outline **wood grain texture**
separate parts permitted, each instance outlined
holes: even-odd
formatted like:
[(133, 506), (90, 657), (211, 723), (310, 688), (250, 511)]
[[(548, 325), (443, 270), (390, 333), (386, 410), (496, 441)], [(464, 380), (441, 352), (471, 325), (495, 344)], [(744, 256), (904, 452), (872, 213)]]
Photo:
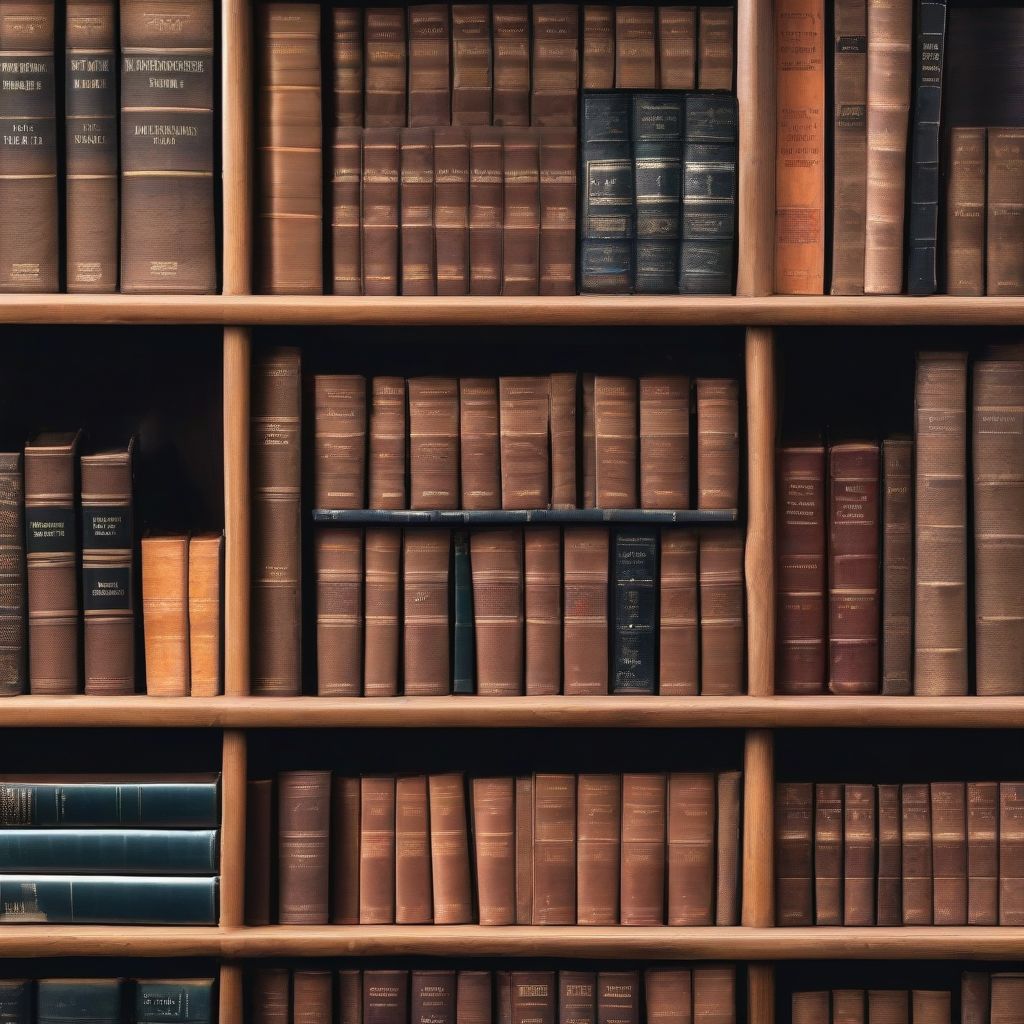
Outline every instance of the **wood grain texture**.
[(240, 963), (221, 963), (219, 971), (218, 1007), (217, 1024), (243, 1024), (244, 1016), (243, 968)]
[(245, 848), (247, 780), (247, 737), (243, 730), (227, 729), (223, 735), (221, 781), (222, 812), (220, 846), (221, 855), (220, 902), (220, 922), (225, 928), (243, 925), (245, 901)]
[(230, 295), (246, 295), (252, 290), (253, 231), (252, 226), (254, 161), (253, 156), (253, 116), (252, 5), (249, 0), (221, 0), (222, 36), (222, 79), (221, 100), (223, 227), (223, 293)]
[[(775, 1016), (775, 989), (773, 964), (750, 964), (747, 970), (748, 977), (747, 1000), (747, 1024), (774, 1024)], [(220, 1024), (225, 1024), (222, 1016)]]
[(774, 819), (773, 810), (774, 788), (774, 736), (769, 730), (749, 730), (744, 738), (743, 813), (742, 924), (751, 927), (769, 927), (774, 921)]

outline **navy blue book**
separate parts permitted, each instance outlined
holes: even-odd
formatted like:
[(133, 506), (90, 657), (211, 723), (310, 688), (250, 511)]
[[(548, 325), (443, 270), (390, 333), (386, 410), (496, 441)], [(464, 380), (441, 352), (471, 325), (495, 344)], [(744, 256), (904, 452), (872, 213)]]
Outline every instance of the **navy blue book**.
[(0, 1023), (5, 1024), (31, 1024), (32, 1020), (31, 991), (31, 984), (28, 980), (0, 979)]
[(137, 980), (135, 991), (135, 1024), (209, 1024), (213, 1019), (213, 979), (174, 979), (170, 980)]
[(118, 979), (73, 978), (69, 979), (47, 979), (38, 981), (36, 1024), (119, 1024), (122, 1020), (122, 982)]
[(614, 598), (614, 640), (612, 694), (653, 694), (657, 692), (657, 578), (659, 539), (657, 529), (618, 529), (614, 539), (612, 574)]

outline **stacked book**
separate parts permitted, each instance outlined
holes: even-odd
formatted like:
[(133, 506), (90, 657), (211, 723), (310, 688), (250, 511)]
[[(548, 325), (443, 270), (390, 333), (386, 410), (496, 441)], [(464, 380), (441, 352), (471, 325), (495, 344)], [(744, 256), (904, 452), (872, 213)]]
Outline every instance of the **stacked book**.
[(741, 773), (735, 771), (697, 774), (552, 774), (467, 780), (459, 773), (414, 776), (334, 777), (327, 771), (289, 771), (277, 776), (277, 842), (272, 833), (273, 782), (262, 780), (249, 782), (247, 835), (247, 914), (250, 924), (268, 923), (271, 918), (271, 848), (277, 847), (277, 921), (282, 924), (336, 924), (733, 925), (738, 923)]
[(80, 775), (6, 776), (0, 783), (0, 921), (5, 923), (216, 924), (219, 877), (219, 788), (216, 776), (154, 776), (120, 777)]
[(176, 979), (128, 980), (117, 978), (82, 978), (30, 980), (0, 979), (0, 1013), (12, 1024), (64, 1024), (68, 1021), (88, 1021), (94, 1024), (213, 1024), (216, 1015), (213, 1003), (213, 979)]

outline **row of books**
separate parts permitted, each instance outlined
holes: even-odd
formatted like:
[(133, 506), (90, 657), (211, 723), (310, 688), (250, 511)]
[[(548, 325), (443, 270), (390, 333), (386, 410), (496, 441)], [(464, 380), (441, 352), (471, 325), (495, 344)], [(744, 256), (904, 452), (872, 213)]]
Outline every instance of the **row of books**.
[(315, 537), (317, 588), (317, 693), (322, 696), (440, 696), (454, 693), (494, 696), (632, 694), (693, 695), (741, 694), (745, 688), (743, 535), (738, 528), (712, 527), (700, 533), (673, 527), (658, 529), (573, 526), (537, 527), (481, 528), (465, 533), (439, 529), (351, 528), (320, 528)]
[(736, 977), (733, 965), (694, 965), (625, 970), (563, 968), (542, 970), (417, 969), (343, 969), (336, 971), (260, 967), (248, 975), (246, 987), (249, 1017), (253, 1024), (294, 1024), (306, 1020), (336, 1021), (340, 1024), (456, 1024), (459, 1020), (488, 1024), (553, 1024), (557, 1021), (605, 1024), (692, 1024), (696, 1019), (715, 1024), (736, 1024)]
[(330, 771), (288, 771), (277, 776), (277, 833), (273, 834), (273, 780), (249, 782), (247, 830), (247, 918), (252, 925), (271, 921), (271, 849), (277, 849), (277, 918), (280, 924), (335, 924), (632, 925), (738, 925), (741, 774), (539, 774), (518, 778), (473, 778), (468, 782), (461, 773), (411, 776), (333, 777)]
[[(148, 0), (65, 0), (26, 0), (5, 5), (0, 14), (0, 119), (0, 192), (4, 213), (0, 227), (0, 292), (75, 292), (212, 293), (217, 284), (214, 194), (214, 6), (211, 0), (177, 0), (169, 17), (164, 4)], [(55, 34), (65, 42), (65, 59), (55, 63)], [(63, 17), (65, 30), (55, 33), (55, 23)], [(63, 126), (55, 116), (62, 109)]]
[[(691, 456), (691, 381), (684, 375), (625, 377), (568, 372), (539, 376), (503, 376), (499, 378), (374, 377), (370, 384), (359, 375), (315, 375), (315, 506), (322, 509), (517, 510), (593, 508), (610, 509), (689, 509), (693, 490), (698, 509), (736, 509), (739, 502), (739, 388), (736, 379), (696, 379), (696, 459)], [(691, 490), (691, 465), (696, 469), (696, 486)]]
[(783, 783), (776, 786), (775, 824), (776, 874), (776, 923), (781, 926), (834, 925), (860, 926), (961, 925), (1020, 926), (1024, 921), (1024, 784), (1013, 782), (936, 782), (895, 785)]
[(214, 983), (212, 979), (136, 979), (81, 977), (31, 980), (0, 979), (0, 1014), (12, 1024), (65, 1024), (70, 1020), (89, 1021), (95, 1024), (213, 1024), (216, 1018), (213, 995)]
[[(978, 695), (1024, 694), (1024, 599), (1017, 584), (1024, 559), (1024, 352), (1010, 346), (990, 350), (969, 369), (965, 352), (919, 352), (914, 396), (915, 438), (834, 444), (827, 453), (822, 445), (786, 447), (779, 452), (779, 668), (777, 690), (786, 693), (834, 692), (964, 696), (973, 687)], [(973, 630), (969, 629), (969, 600), (973, 591)], [(968, 403), (968, 376), (973, 376), (971, 407)]]

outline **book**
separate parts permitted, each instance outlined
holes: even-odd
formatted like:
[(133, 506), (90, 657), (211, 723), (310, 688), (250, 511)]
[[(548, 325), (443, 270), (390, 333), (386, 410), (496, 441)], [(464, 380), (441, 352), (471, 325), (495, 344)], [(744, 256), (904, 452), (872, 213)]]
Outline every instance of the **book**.
[(813, 844), (814, 828), (813, 805), (813, 785), (806, 783), (777, 783), (774, 810), (775, 858), (775, 910), (777, 926), (808, 926), (814, 923), (813, 910)]
[(428, 794), (426, 777), (421, 775), (398, 778), (395, 783), (395, 924), (431, 924), (433, 912)]
[(459, 379), (459, 421), (461, 488), (461, 508), (469, 510), (496, 509), (500, 506), (499, 412), (497, 381), (493, 378), (464, 378)]
[[(697, 8), (693, 6), (681, 6), (673, 5), (657, 7), (658, 81), (658, 89), (693, 90), (696, 86), (697, 40)], [(712, 58), (712, 71), (715, 62)]]
[(883, 441), (881, 447), (882, 529), (882, 650), (881, 682), (883, 694), (910, 695), (913, 687), (912, 674), (913, 500), (913, 444), (909, 439), (890, 438)]
[(541, 3), (532, 5), (532, 56), (530, 100), (530, 125), (542, 127), (571, 127), (576, 125), (579, 83), (578, 6), (570, 4)]
[[(516, 925), (533, 924), (534, 885), (533, 844), (533, 776), (522, 776), (515, 779), (516, 897)], [(499, 978), (498, 992), (500, 1008), (500, 999), (502, 984)]]
[(735, 379), (701, 378), (696, 381), (697, 434), (697, 509), (730, 509), (739, 507), (739, 404), (738, 383)]
[(930, 801), (929, 785), (925, 784), (904, 784), (901, 789), (902, 835), (902, 924), (907, 925), (929, 925), (933, 923), (933, 872)]
[(364, 72), (363, 11), (356, 7), (334, 7), (332, 17), (333, 39), (333, 78), (334, 128), (361, 128), (363, 124), (363, 88)]
[(554, 1024), (557, 992), (554, 971), (520, 971), (511, 971), (511, 1005), (510, 1024)]
[(570, 526), (563, 531), (563, 692), (567, 695), (593, 695), (608, 693), (608, 581), (609, 533), (606, 527)]
[(740, 869), (741, 865), (742, 793), (743, 780), (741, 771), (725, 771), (718, 774), (717, 803), (716, 846), (717, 880), (715, 922), (716, 926), (734, 926), (740, 924)]
[(1024, 295), (1024, 249), (1019, 238), (1024, 225), (1024, 129), (993, 127), (987, 131), (986, 251), (985, 255), (986, 295)]
[(998, 869), (999, 873), (998, 918), (1000, 926), (1012, 926), (1024, 923), (1024, 784), (1012, 782), (1000, 782), (999, 787), (999, 814)]
[(514, 696), (523, 693), (524, 610), (523, 553), (523, 531), (517, 528), (472, 531), (470, 539), (471, 550), (473, 622), (476, 646), (477, 692), (489, 696)]
[(665, 696), (698, 695), (700, 682), (699, 666), (698, 579), (698, 538), (694, 532), (672, 529), (663, 531), (661, 537), (659, 577), (658, 694)]
[(456, 977), (456, 1024), (492, 1024), (493, 982), (491, 971), (458, 970)]
[(314, 535), (317, 588), (316, 597), (317, 695), (355, 697), (362, 695), (363, 583), (363, 532), (357, 528), (351, 529), (319, 528)]
[(912, 999), (912, 1011), (913, 1019), (921, 1024), (950, 1024), (950, 1012), (951, 994), (947, 991), (933, 991), (915, 990), (911, 993)]
[(699, 535), (699, 574), (701, 695), (740, 695), (745, 689), (744, 559), (744, 537), (741, 528), (727, 527), (720, 530), (704, 532)]
[(502, 250), (501, 258), (502, 276), (501, 294), (517, 296), (539, 294), (540, 209), (540, 151), (538, 135), (532, 131), (512, 128), (503, 133), (503, 179)]
[(278, 919), (281, 924), (326, 924), (328, 920), (329, 854), (331, 806), (331, 775), (329, 771), (285, 771), (278, 775)]
[(224, 557), (224, 537), (222, 533), (207, 533), (189, 537), (189, 554), (188, 579), (190, 696), (218, 696), (223, 689), (221, 638), (222, 601)]
[(291, 971), (287, 968), (259, 968), (253, 973), (251, 986), (248, 991), (250, 1002), (248, 1009), (254, 1019), (262, 1024), (281, 1024), (290, 1018), (290, 989)]
[(577, 780), (575, 775), (536, 773), (533, 782), (533, 925), (571, 925), (576, 923), (576, 896), (577, 892), (576, 869), (576, 794)]
[(636, 774), (626, 773), (622, 775), (620, 925), (663, 925), (665, 920), (666, 834), (667, 820), (666, 797), (667, 783), (665, 774)]
[(140, 979), (135, 982), (135, 1024), (211, 1024), (213, 1016), (213, 979), (200, 979), (146, 980)]
[(597, 977), (597, 1019), (600, 1024), (639, 1024), (640, 1002), (640, 977), (638, 971), (609, 971), (601, 970)]
[(692, 983), (692, 973), (689, 969), (661, 967), (644, 969), (644, 985), (648, 1024), (692, 1024), (693, 1018)]
[(400, 567), (402, 551), (402, 537), (399, 531), (385, 527), (366, 528), (364, 554), (364, 621), (363, 696), (396, 696), (399, 691), (401, 626), (400, 593)]
[(967, 782), (966, 787), (967, 849), (967, 921), (973, 925), (996, 925), (998, 921), (998, 842), (999, 788), (997, 783), (983, 782)]
[(540, 220), (538, 290), (540, 295), (576, 295), (576, 272), (577, 134), (575, 128), (552, 127), (541, 131), (539, 147), (539, 190)]
[(547, 509), (551, 502), (551, 489), (549, 438), (549, 378), (542, 376), (502, 376), (498, 381), (501, 488), (502, 509)]
[(614, 88), (616, 54), (615, 11), (611, 6), (588, 4), (583, 9), (581, 68), (581, 89), (586, 90), (608, 90)]
[(454, 970), (415, 970), (411, 971), (410, 986), (410, 1024), (455, 1024), (456, 975)]
[(598, 508), (636, 508), (638, 504), (638, 412), (637, 381), (630, 377), (599, 376), (595, 377), (594, 404), (596, 478), (596, 502)]
[(399, 128), (406, 126), (406, 72), (407, 52), (406, 13), (404, 8), (375, 7), (365, 9), (364, 41), (364, 127), (369, 128)]
[(503, 134), (500, 128), (472, 127), (469, 134), (469, 241), (470, 295), (499, 295), (503, 275), (501, 264), (503, 232)]
[(400, 229), (400, 289), (402, 295), (435, 295), (435, 252), (434, 205), (435, 201), (434, 132), (432, 128), (418, 127), (400, 130), (400, 207), (399, 211)]
[(452, 603), (454, 616), (452, 652), (452, 694), (472, 694), (477, 692), (476, 643), (474, 614), (473, 579), (470, 556), (470, 536), (464, 531), (455, 531), (453, 538), (453, 564), (452, 568), (454, 599)]
[[(362, 270), (360, 245), (361, 223), (362, 149), (362, 127), (335, 127), (333, 137), (331, 178), (331, 199), (332, 203), (331, 224), (332, 290), (334, 295), (358, 295), (362, 293)], [(347, 9), (335, 9), (336, 15)], [(361, 124), (361, 108), (359, 118)]]
[(993, 974), (991, 978), (990, 999), (990, 1019), (994, 1022), (1012, 1021), (1019, 1013), (1019, 1000), (1024, 989), (1024, 977), (1020, 974)]
[(246, 787), (245, 878), (245, 898), (244, 921), (249, 926), (269, 925), (271, 921), (271, 870), (273, 835), (272, 811), (273, 797), (273, 780), (248, 780)]
[(188, 696), (190, 688), (190, 658), (188, 588), (189, 537), (185, 535), (143, 537), (141, 545), (142, 579), (142, 603), (144, 626), (146, 671), (146, 693), (155, 696)]
[(989, 975), (978, 972), (963, 972), (961, 976), (961, 1016), (962, 1024), (973, 1024), (990, 1020), (990, 1002), (991, 980)]
[[(400, 133), (395, 127), (371, 127), (377, 119), (370, 116), (368, 86), (367, 99), (367, 127), (363, 133), (362, 161), (361, 242), (362, 294), (374, 296), (393, 296), (399, 294), (400, 140)], [(367, 11), (367, 33), (373, 16), (380, 12)], [(387, 14), (402, 17), (401, 8)], [(367, 81), (370, 76), (368, 58)], [(368, 34), (368, 54), (371, 53)], [(402, 72), (404, 82), (404, 54)], [(387, 116), (379, 120), (391, 120)]]
[[(365, 777), (360, 780), (359, 841), (359, 864), (358, 873), (359, 901), (358, 924), (392, 924), (395, 920), (396, 846), (395, 816), (396, 808), (396, 784), (394, 778), (385, 776)], [(366, 986), (364, 983), (364, 1019), (365, 1013)]]
[(451, 68), (451, 27), (449, 19), (450, 9), (448, 4), (424, 4), (407, 8), (408, 26), (408, 127), (413, 128), (442, 126), (451, 124), (450, 72)]
[(689, 926), (712, 925), (714, 921), (716, 870), (715, 857), (716, 779), (713, 774), (691, 774), (671, 773), (668, 778), (667, 807), (667, 925), (672, 926)]
[(0, 695), (7, 696), (23, 693), (27, 687), (27, 644), (26, 627), (27, 615), (25, 585), (25, 518), (22, 452), (0, 453)]
[(933, 881), (933, 923), (942, 926), (963, 925), (967, 923), (967, 847), (965, 795), (965, 783), (934, 783), (930, 786), (932, 835)]
[(531, 67), (530, 22), (530, 7), (525, 4), (503, 4), (492, 8), (493, 72), (493, 125), (504, 127), (521, 127), (531, 125), (530, 104)]
[(403, 1024), (408, 1020), (409, 1004), (409, 970), (383, 970), (363, 970), (362, 1003), (362, 1024)]
[(524, 655), (525, 693), (530, 696), (559, 694), (561, 690), (562, 662), (562, 553), (561, 532), (558, 527), (537, 526), (524, 531), (523, 572), (523, 609), (525, 624), (525, 650)]
[(876, 923), (876, 896), (875, 892), (877, 832), (875, 794), (875, 786), (848, 784), (844, 787), (843, 850), (843, 924), (847, 926), (870, 926)]
[[(122, 981), (118, 979), (84, 978), (64, 979), (47, 979), (39, 979), (36, 985), (36, 1005), (35, 1020), (40, 1024), (58, 1024), (63, 1021), (84, 1019), (103, 1024), (121, 1024), (123, 1017), (122, 1005), (123, 1001)], [(140, 1023), (148, 1018), (140, 1017)]]
[(680, 509), (688, 507), (690, 498), (690, 394), (689, 379), (681, 375), (642, 376), (639, 381), (640, 507), (654, 509)]
[(959, 127), (953, 126), (949, 136), (949, 164), (945, 221), (946, 241), (946, 292), (951, 295), (981, 295), (985, 293), (985, 250), (987, 157), (986, 129), (982, 128)]
[(902, 819), (900, 785), (882, 784), (877, 787), (878, 854), (877, 862), (876, 923), (880, 926), (890, 927), (902, 925)]
[(591, 971), (559, 970), (557, 1002), (558, 1008), (558, 1024), (596, 1024), (596, 973)]
[(459, 457), (459, 427), (458, 382), (452, 377), (419, 377), (408, 380), (410, 508), (415, 509), (454, 509), (458, 507), (460, 491), (458, 479)]
[(549, 401), (551, 481), (551, 507), (555, 509), (574, 509), (578, 506), (577, 489), (577, 406), (578, 376), (575, 371), (550, 374), (548, 389)]
[(451, 12), (452, 30), (452, 99), (451, 124), (463, 126), (486, 126), (491, 124), (492, 64), (491, 16), (488, 5), (476, 3), (452, 4)]
[[(845, 787), (841, 784), (819, 783), (814, 786), (814, 836), (813, 859), (814, 893), (814, 923), (819, 926), (836, 926), (844, 923), (844, 789), (853, 788), (855, 797), (863, 798), (862, 787)], [(863, 900), (865, 893), (861, 884), (857, 897), (861, 916), (866, 917)], [(856, 808), (853, 812), (863, 817), (863, 808)], [(861, 855), (861, 868), (865, 866)]]
[(512, 925), (516, 923), (515, 779), (511, 778), (473, 778), (472, 783), (472, 823), (479, 924), (484, 925)]
[(658, 687), (657, 664), (658, 614), (657, 576), (659, 537), (656, 529), (618, 529), (614, 535), (613, 552), (614, 626), (611, 683), (611, 692), (625, 694), (655, 694)]
[(699, 7), (698, 88), (702, 90), (733, 90), (733, 81), (735, 18), (735, 9), (731, 6), (706, 6)]
[(473, 920), (473, 912), (470, 873), (470, 861), (464, 779), (460, 773), (429, 775), (429, 805), (433, 899), (433, 920), (435, 924), (467, 924)]
[(648, 90), (657, 88), (657, 65), (655, 8), (650, 6), (616, 5), (614, 12), (615, 70), (615, 89)]
[(372, 379), (369, 418), (369, 446), (367, 462), (367, 477), (370, 509), (399, 509), (407, 507), (406, 484), (406, 455), (407, 441), (406, 384), (402, 377), (376, 376)]
[(621, 835), (621, 779), (618, 775), (581, 773), (577, 778), (576, 868), (577, 910), (575, 923), (581, 925), (616, 925), (619, 921), (620, 851)]
[(292, 995), (291, 1018), (295, 1021), (325, 1021), (330, 1020), (332, 1012), (333, 983), (332, 972), (321, 970), (293, 970), (292, 975)]
[(404, 608), (402, 649), (404, 692), (405, 696), (430, 696), (447, 695), (450, 691), (449, 615), (449, 578), (451, 535), (449, 530), (406, 530), (403, 539), (402, 566), (402, 593)]
[(360, 911), (361, 810), (361, 781), (357, 778), (340, 778), (335, 775), (332, 779), (331, 802), (331, 844), (330, 848), (331, 924), (358, 924)]
[(865, 996), (864, 990), (841, 989), (832, 991), (832, 1016), (836, 1024), (865, 1024), (866, 1017)]
[(434, 129), (434, 202), (435, 288), (436, 294), (445, 296), (469, 294), (469, 138), (467, 129), (459, 127)]

